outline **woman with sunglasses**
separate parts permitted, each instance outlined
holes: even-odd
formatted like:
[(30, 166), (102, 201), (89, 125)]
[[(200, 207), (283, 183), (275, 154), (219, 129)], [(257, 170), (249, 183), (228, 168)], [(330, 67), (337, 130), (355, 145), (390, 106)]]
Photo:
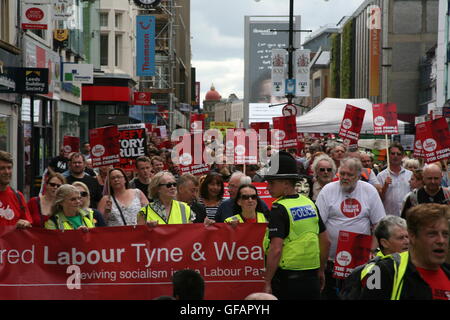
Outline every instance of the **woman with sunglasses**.
[(66, 179), (59, 173), (53, 173), (48, 175), (48, 177), (44, 186), (44, 190), (43, 194), (36, 197), (31, 198), (28, 203), (28, 207), (32, 218), (32, 223), (33, 227), (39, 227), (43, 228), (46, 221), (48, 220), (51, 213), (51, 208), (55, 200), (56, 190), (62, 185), (66, 183)]
[(92, 213), (83, 211), (81, 209), (81, 198), (79, 190), (74, 185), (64, 184), (57, 189), (55, 196), (55, 200), (51, 209), (51, 216), (45, 223), (45, 228), (52, 230), (76, 230), (80, 229), (86, 231), (90, 228), (95, 228), (95, 223), (94, 218)]
[(332, 181), (336, 174), (336, 165), (332, 158), (326, 154), (322, 154), (314, 159), (314, 161), (312, 165), (312, 169), (314, 173), (314, 181), (313, 185), (312, 190), (311, 200), (316, 201), (319, 193), (325, 185)]
[(106, 224), (100, 211), (96, 210), (97, 209), (90, 208), (90, 194), (89, 189), (85, 183), (78, 181), (72, 183), (72, 185), (76, 187), (80, 193), (81, 199), (81, 210), (88, 213), (93, 215), (96, 227), (102, 227), (106, 226)]
[(195, 219), (195, 214), (192, 213), (190, 208), (187, 203), (175, 200), (177, 193), (177, 183), (173, 174), (167, 171), (161, 171), (154, 175), (149, 186), (149, 195), (152, 199), (149, 204), (140, 210), (137, 217), (137, 221), (139, 225), (147, 225), (153, 227), (157, 226), (159, 224), (179, 224), (192, 223)]
[(103, 213), (107, 226), (117, 226), (136, 225), (136, 215), (140, 209), (148, 204), (148, 200), (141, 190), (129, 188), (129, 184), (127, 176), (122, 168), (113, 168), (109, 170), (107, 183), (108, 195), (103, 196), (98, 206), (98, 210)]

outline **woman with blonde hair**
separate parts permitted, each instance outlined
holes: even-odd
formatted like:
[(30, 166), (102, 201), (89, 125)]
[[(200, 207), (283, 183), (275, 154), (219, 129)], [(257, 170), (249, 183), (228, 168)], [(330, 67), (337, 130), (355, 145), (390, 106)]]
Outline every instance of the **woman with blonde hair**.
[(149, 186), (149, 195), (152, 200), (149, 204), (140, 210), (137, 216), (137, 222), (140, 226), (146, 224), (153, 227), (159, 224), (177, 224), (192, 223), (195, 219), (195, 214), (192, 213), (190, 208), (187, 203), (176, 200), (177, 190), (177, 183), (173, 174), (167, 171), (161, 171), (154, 175)]
[(51, 215), (45, 224), (45, 229), (58, 230), (74, 230), (81, 229), (86, 231), (90, 228), (94, 228), (95, 224), (93, 214), (81, 210), (81, 198), (79, 190), (74, 186), (68, 184), (64, 184), (57, 189), (54, 203), (51, 209)]
[(102, 227), (106, 226), (106, 224), (101, 213), (101, 212), (96, 209), (90, 208), (90, 193), (89, 189), (85, 183), (78, 181), (72, 183), (72, 185), (76, 187), (80, 193), (81, 199), (81, 210), (93, 215), (96, 227)]

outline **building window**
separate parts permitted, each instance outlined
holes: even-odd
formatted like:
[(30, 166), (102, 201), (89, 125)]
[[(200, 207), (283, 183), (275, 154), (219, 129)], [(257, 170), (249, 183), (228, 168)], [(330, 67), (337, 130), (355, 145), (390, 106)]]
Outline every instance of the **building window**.
[(11, 136), (10, 127), (10, 117), (2, 114), (0, 114), (0, 150), (6, 151), (10, 152), (9, 137)]
[(4, 40), (5, 42), (9, 42), (9, 0), (0, 0), (0, 40)]
[(102, 34), (100, 37), (100, 62), (101, 66), (107, 66), (108, 64), (108, 34)]
[(116, 13), (115, 16), (115, 28), (117, 29), (121, 29), (122, 27), (122, 14), (120, 13)]
[(108, 12), (100, 12), (100, 27), (108, 27)]
[(115, 66), (118, 67), (121, 65), (121, 58), (122, 40), (122, 35), (116, 35), (115, 38)]

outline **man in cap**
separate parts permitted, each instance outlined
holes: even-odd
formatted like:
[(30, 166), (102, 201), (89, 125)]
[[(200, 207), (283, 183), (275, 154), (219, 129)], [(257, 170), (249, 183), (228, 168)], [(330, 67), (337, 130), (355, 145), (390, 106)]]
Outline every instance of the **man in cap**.
[(270, 246), (267, 254), (265, 279), (265, 293), (272, 293), (281, 300), (320, 299), (320, 292), (324, 285), (324, 270), (327, 260), (329, 245), (328, 236), (315, 204), (308, 198), (297, 193), (295, 189), (296, 182), (299, 178), (297, 171), (296, 160), (288, 153), (283, 150), (271, 157), (271, 166), (265, 178), (268, 182), (268, 188), (271, 195), (277, 199), (273, 204), (270, 214), (269, 229)]

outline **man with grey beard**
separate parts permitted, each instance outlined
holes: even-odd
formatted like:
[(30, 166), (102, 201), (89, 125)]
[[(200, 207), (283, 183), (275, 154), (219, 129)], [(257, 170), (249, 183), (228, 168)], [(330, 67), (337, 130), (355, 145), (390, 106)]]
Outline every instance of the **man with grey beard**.
[[(330, 300), (337, 299), (336, 290), (336, 286), (340, 287), (332, 276), (339, 232), (344, 231), (370, 235), (375, 225), (385, 216), (385, 212), (383, 204), (377, 191), (374, 186), (360, 180), (362, 165), (360, 160), (355, 158), (345, 158), (340, 161), (340, 166), (338, 170), (340, 178), (339, 181), (329, 183), (323, 187), (317, 199), (316, 204), (319, 210), (322, 220), (328, 231), (331, 244), (329, 252), (329, 256), (328, 265), (325, 272), (326, 280), (326, 284), (323, 293), (324, 298)], [(372, 249), (377, 247), (376, 241), (373, 242)]]

